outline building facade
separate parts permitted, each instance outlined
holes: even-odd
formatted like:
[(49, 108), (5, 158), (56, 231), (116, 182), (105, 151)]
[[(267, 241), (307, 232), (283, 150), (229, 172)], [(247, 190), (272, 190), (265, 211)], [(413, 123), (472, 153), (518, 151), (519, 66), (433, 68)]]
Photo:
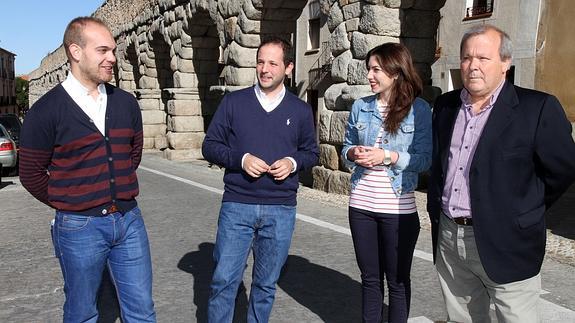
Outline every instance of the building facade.
[(570, 20), (575, 13), (575, 8), (569, 0), (468, 0), (462, 1), (448, 0), (441, 10), (441, 18), (437, 34), (437, 60), (432, 66), (432, 82), (444, 92), (462, 87), (459, 66), (459, 54), (460, 40), (465, 30), (474, 25), (488, 23), (496, 26), (508, 33), (512, 40), (514, 49), (511, 69), (508, 75), (508, 80), (519, 86), (536, 89), (551, 93), (558, 97), (571, 121), (575, 121), (575, 96), (573, 92), (575, 85), (573, 57), (575, 57), (575, 39), (572, 35), (573, 29)]
[(16, 55), (4, 49), (0, 48), (0, 114), (11, 113), (17, 114), (18, 110), (16, 102), (16, 93), (15, 70), (14, 64)]

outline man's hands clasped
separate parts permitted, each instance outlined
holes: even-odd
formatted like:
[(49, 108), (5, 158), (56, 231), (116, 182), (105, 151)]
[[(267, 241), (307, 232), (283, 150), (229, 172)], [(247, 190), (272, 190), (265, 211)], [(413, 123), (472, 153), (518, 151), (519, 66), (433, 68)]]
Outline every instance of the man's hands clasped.
[(283, 158), (274, 162), (272, 165), (267, 165), (267, 163), (261, 159), (257, 157), (250, 154), (247, 154), (244, 160), (243, 165), (243, 169), (248, 175), (252, 177), (257, 178), (261, 177), (263, 174), (268, 173), (273, 176), (274, 180), (281, 181), (288, 177), (292, 171), (294, 166), (292, 162), (287, 158)]

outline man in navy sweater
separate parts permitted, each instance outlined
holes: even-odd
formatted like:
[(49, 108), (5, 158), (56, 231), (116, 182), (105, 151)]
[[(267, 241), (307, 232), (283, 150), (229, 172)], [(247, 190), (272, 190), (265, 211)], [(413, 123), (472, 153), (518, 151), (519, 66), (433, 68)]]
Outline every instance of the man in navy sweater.
[(116, 288), (123, 322), (156, 322), (152, 294), (152, 274), (149, 244), (145, 226), (135, 198), (138, 194), (136, 171), (141, 159), (143, 140), (141, 113), (137, 102), (132, 95), (108, 84), (113, 76), (115, 41), (107, 26), (100, 20), (92, 17), (78, 17), (69, 23), (64, 35), (64, 46), (70, 65), (70, 71), (66, 80), (41, 97), (28, 112), (21, 133), (20, 176), (23, 186), (38, 200), (56, 209), (52, 230), (54, 248), (62, 269), (65, 297), (63, 322), (98, 322), (98, 313), (96, 303), (98, 290), (106, 266)]
[(298, 170), (311, 168), (318, 163), (318, 151), (311, 107), (291, 93), (287, 92), (283, 82), (293, 69), (293, 59), (291, 45), (282, 39), (274, 38), (262, 42), (258, 49), (256, 70), (258, 82), (255, 86), (225, 95), (208, 129), (202, 151), (208, 161), (225, 167), (225, 190), (220, 211), (214, 257), (216, 265), (212, 280), (208, 309), (208, 321), (212, 323), (232, 322), (237, 291), (242, 278), (249, 252), (253, 250), (254, 262), (248, 312), (248, 322), (268, 322), (275, 295), (276, 283), (287, 257), (295, 222), (298, 181)]

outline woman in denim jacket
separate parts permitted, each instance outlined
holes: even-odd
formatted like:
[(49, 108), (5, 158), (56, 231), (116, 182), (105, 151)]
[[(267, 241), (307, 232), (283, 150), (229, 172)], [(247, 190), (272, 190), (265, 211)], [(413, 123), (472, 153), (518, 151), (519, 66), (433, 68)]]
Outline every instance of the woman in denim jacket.
[(361, 272), (362, 286), (362, 308), (363, 322), (382, 322), (384, 277), (387, 282), (389, 294), (388, 322), (407, 322), (410, 304), (410, 272), (414, 250), (420, 228), (414, 194), (419, 174), (430, 167), (432, 147), (431, 130), (431, 109), (425, 101), (416, 97), (422, 90), (421, 81), (414, 68), (410, 54), (405, 46), (395, 43), (386, 43), (369, 50), (366, 60), (369, 84), (374, 95), (359, 99), (354, 102), (348, 121), (342, 154), (343, 159), (352, 169), (349, 218), (356, 257)]

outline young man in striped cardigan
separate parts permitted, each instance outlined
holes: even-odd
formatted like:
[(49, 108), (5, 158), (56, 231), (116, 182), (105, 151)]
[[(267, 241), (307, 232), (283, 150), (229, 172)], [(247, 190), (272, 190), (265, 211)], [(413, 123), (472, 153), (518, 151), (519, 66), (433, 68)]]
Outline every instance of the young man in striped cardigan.
[(117, 290), (123, 322), (156, 322), (152, 295), (152, 273), (149, 244), (144, 223), (135, 198), (138, 194), (136, 171), (141, 159), (143, 140), (141, 113), (137, 102), (132, 95), (107, 83), (113, 76), (115, 41), (109, 29), (101, 20), (90, 17), (79, 17), (70, 22), (64, 34), (64, 45), (71, 69), (66, 80), (41, 97), (31, 108), (25, 120), (21, 133), (20, 176), (22, 184), (35, 198), (56, 210), (52, 231), (53, 244), (63, 272), (65, 297), (63, 322), (96, 322), (98, 318), (96, 299), (104, 269), (106, 265)]

